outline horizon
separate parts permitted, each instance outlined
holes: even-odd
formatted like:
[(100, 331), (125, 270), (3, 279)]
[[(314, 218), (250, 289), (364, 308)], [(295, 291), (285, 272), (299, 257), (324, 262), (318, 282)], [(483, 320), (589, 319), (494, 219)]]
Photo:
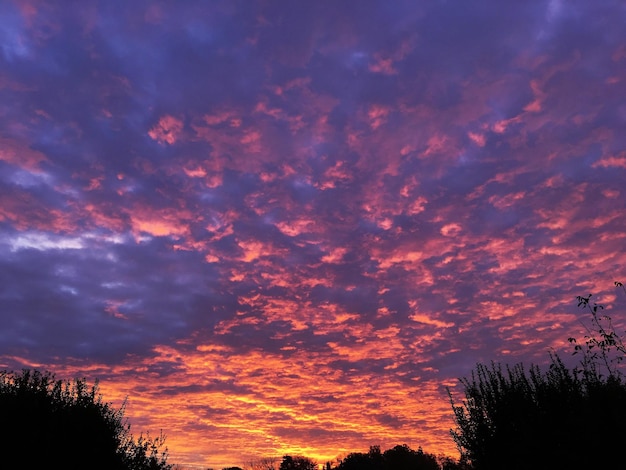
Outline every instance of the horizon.
[[(501, 362), (546, 365), (553, 350), (570, 362), (568, 337), (584, 337), (585, 312), (576, 307), (576, 296), (592, 293), (609, 315), (624, 303), (613, 282), (626, 280), (626, 6), (621, 2), (382, 1), (342, 2), (186, 1), (183, 5), (149, 1), (64, 3), (14, 0), (0, 3), (0, 310), (4, 326), (0, 334), (0, 369), (40, 368), (64, 378), (98, 379), (104, 400), (120, 406), (128, 396), (126, 412), (134, 433), (166, 434), (171, 463), (190, 468), (222, 468), (269, 456), (302, 455), (324, 462), (346, 453), (402, 445), (459, 458), (449, 431), (454, 422), (445, 387), (460, 395), (458, 379), (469, 375), (477, 363)], [(617, 331), (626, 329), (626, 318), (614, 317)]]

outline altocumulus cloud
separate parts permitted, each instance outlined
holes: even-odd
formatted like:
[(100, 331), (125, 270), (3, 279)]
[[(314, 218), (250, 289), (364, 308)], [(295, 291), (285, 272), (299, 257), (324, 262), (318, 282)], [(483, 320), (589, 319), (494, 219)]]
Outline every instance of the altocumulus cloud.
[(564, 339), (580, 331), (574, 297), (594, 291), (606, 304), (617, 300), (609, 286), (624, 275), (625, 254), (626, 108), (626, 11), (620, 2), (387, 2), (367, 0), (355, 5), (333, 2), (83, 2), (69, 8), (61, 2), (9, 1), (0, 5), (0, 279), (0, 366), (12, 369), (34, 366), (101, 379), (105, 396), (118, 402), (129, 396), (129, 414), (136, 429), (165, 430), (174, 462), (216, 467), (241, 464), (247, 458), (296, 452), (324, 460), (377, 443), (384, 447), (401, 443), (456, 455), (448, 430), (452, 423), (445, 392), (478, 361), (545, 361), (548, 349), (564, 350)]

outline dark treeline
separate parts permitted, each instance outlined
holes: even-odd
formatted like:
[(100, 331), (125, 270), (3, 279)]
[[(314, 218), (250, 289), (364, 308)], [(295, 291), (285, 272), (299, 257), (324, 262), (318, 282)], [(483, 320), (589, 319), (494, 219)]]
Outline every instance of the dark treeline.
[[(332, 462), (319, 463), (307, 457), (286, 455), (281, 458), (264, 458), (241, 467), (231, 467), (222, 470), (342, 470), (546, 470), (602, 468), (626, 468), (626, 461), (622, 448), (626, 440), (626, 380), (621, 370), (626, 354), (626, 346), (601, 305), (593, 303), (591, 294), (578, 297), (578, 306), (586, 310), (591, 319), (584, 339), (569, 338), (573, 351), (580, 359), (574, 367), (568, 368), (556, 353), (551, 353), (549, 367), (499, 364), (477, 364), (469, 376), (460, 379), (464, 396), (459, 400), (448, 391), (455, 427), (450, 433), (460, 453), (457, 460), (401, 445), (382, 451), (379, 446), (371, 446), (368, 452), (353, 452)], [(129, 470), (173, 470), (175, 466), (169, 463), (163, 435), (153, 438), (143, 434), (136, 438), (130, 433), (130, 424), (123, 418), (124, 406), (117, 409), (102, 400), (97, 384), (90, 386), (82, 378), (71, 381), (56, 380), (52, 373), (24, 369), (21, 373), (0, 372), (0, 416), (3, 424), (0, 445), (2, 468), (41, 468)], [(626, 288), (617, 281), (616, 286), (626, 293)]]
[[(406, 445), (399, 445), (381, 452), (380, 446), (372, 446), (368, 453), (352, 453), (341, 459), (339, 463), (336, 467), (337, 470), (355, 470), (359, 469), (370, 470), (392, 470), (396, 469), (435, 470), (451, 470), (459, 468), (451, 458), (437, 457), (431, 454), (423, 452), (421, 448), (414, 450)], [(327, 469), (331, 466), (327, 464)]]
[(286, 455), (281, 459), (264, 458), (250, 463), (243, 468), (237, 467), (229, 467), (221, 470), (318, 470), (321, 466), (322, 470), (465, 470), (470, 468), (446, 456), (437, 456), (425, 452), (420, 448), (414, 450), (406, 445), (398, 445), (382, 452), (380, 446), (371, 446), (368, 452), (354, 452), (333, 462), (327, 462), (320, 466), (314, 459), (303, 456), (296, 456)]

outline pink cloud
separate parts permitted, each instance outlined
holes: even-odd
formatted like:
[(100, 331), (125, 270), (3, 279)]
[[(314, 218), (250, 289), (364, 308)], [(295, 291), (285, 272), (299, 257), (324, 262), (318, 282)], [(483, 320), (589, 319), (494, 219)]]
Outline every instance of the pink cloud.
[(158, 124), (151, 128), (148, 134), (151, 138), (161, 144), (168, 143), (166, 144), (172, 145), (176, 143), (181, 137), (184, 125), (180, 119), (169, 115), (165, 115), (160, 118)]
[(593, 163), (592, 167), (597, 168), (597, 167), (606, 168), (626, 168), (626, 152), (623, 152), (616, 156), (612, 155), (604, 157), (597, 161)]
[(12, 139), (4, 138), (0, 137), (0, 160), (10, 164), (24, 169), (29, 171), (38, 173), (42, 172), (40, 164), (49, 160), (43, 153), (32, 149), (20, 142)]
[(368, 117), (370, 121), (370, 127), (375, 130), (385, 123), (390, 112), (390, 109), (387, 107), (376, 105), (371, 105), (367, 113)]
[(183, 210), (169, 209), (156, 209), (145, 206), (137, 206), (133, 210), (128, 212), (132, 229), (136, 237), (141, 237), (144, 233), (155, 237), (170, 236), (177, 238), (185, 236), (189, 231), (189, 222), (192, 218), (191, 214), (187, 211)]
[(472, 141), (473, 142), (480, 147), (484, 147), (486, 143), (486, 139), (485, 135), (481, 133), (469, 132), (468, 131), (468, 136)]
[(376, 73), (381, 73), (387, 75), (393, 75), (398, 73), (396, 69), (393, 66), (393, 59), (387, 58), (377, 57), (375, 62), (369, 64), (369, 71)]

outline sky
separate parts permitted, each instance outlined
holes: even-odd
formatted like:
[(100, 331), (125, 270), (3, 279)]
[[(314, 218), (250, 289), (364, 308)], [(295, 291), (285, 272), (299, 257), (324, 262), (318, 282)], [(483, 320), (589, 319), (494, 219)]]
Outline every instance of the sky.
[(612, 283), (626, 278), (626, 9), (622, 1), (287, 0), (209, 1), (7, 1), (0, 5), (0, 369), (41, 368), (63, 377), (98, 378), (104, 400), (125, 405), (132, 432), (166, 433), (171, 462), (192, 469), (243, 464), (262, 457), (302, 454), (323, 461), (378, 445), (385, 449), (399, 444), (459, 457), (449, 432), (453, 424), (446, 386), (460, 398), (459, 381), (479, 362), (548, 364), (550, 350), (569, 356), (567, 337), (582, 336), (585, 315), (576, 305), (576, 296), (591, 293), (609, 308), (624, 300)]

